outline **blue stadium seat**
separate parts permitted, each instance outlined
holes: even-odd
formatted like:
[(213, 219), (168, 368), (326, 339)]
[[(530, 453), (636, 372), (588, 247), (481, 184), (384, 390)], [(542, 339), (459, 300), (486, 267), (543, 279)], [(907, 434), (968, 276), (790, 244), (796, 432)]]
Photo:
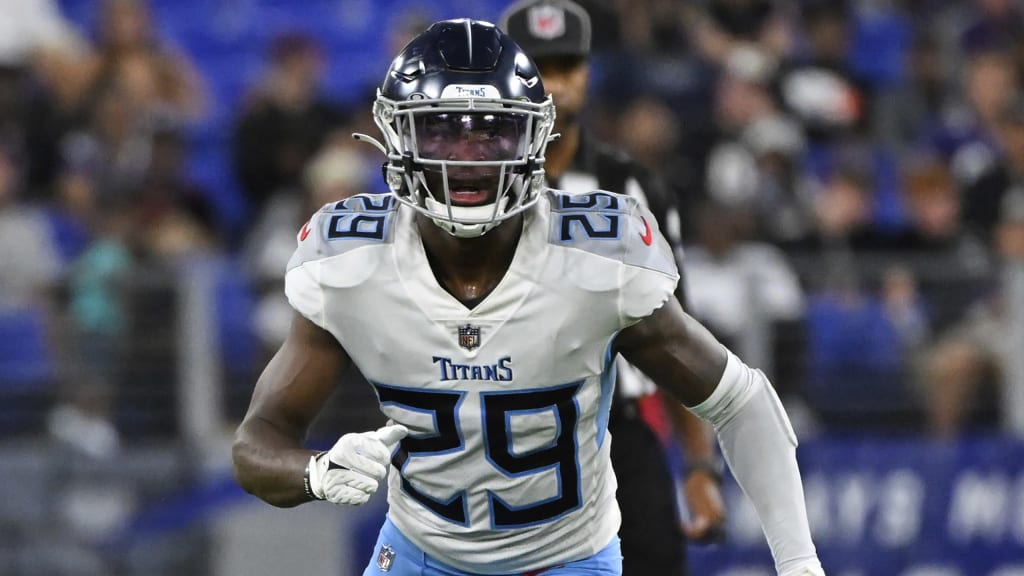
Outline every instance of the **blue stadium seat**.
[(879, 87), (889, 87), (898, 85), (906, 80), (907, 58), (912, 41), (913, 31), (909, 19), (893, 10), (887, 13), (884, 9), (868, 14), (860, 14), (854, 23), (849, 60), (851, 71), (862, 80)]
[(208, 140), (200, 139), (193, 143), (189, 167), (189, 175), (198, 184), (205, 189), (216, 211), (219, 220), (230, 234), (240, 229), (248, 212), (248, 206), (243, 193), (235, 178), (230, 160), (227, 139)]
[(69, 20), (77, 24), (82, 32), (87, 33), (92, 31), (95, 14), (97, 10), (97, 3), (93, 0), (58, 0), (57, 3), (63, 15)]
[(895, 414), (903, 415), (914, 410), (914, 402), (909, 392), (906, 353), (896, 328), (889, 319), (881, 302), (867, 295), (847, 296), (827, 294), (812, 298), (807, 309), (806, 322), (808, 333), (808, 376), (805, 393), (814, 408), (828, 420), (840, 420), (852, 415), (864, 415), (866, 419)]
[(26, 308), (0, 312), (0, 391), (5, 393), (30, 391), (48, 383), (54, 372), (51, 357), (51, 352), (45, 332), (45, 321), (41, 313), (36, 310)]
[(228, 126), (237, 114), (248, 90), (257, 83), (265, 66), (262, 54), (256, 54), (255, 48), (248, 51), (225, 51), (217, 53), (205, 53), (197, 57), (198, 67), (206, 82), (212, 100), (210, 114), (205, 122), (219, 126)]
[(249, 372), (258, 359), (259, 346), (253, 325), (255, 306), (255, 299), (248, 279), (239, 262), (226, 262), (219, 276), (214, 299), (220, 348), (225, 369), (229, 378), (233, 376), (245, 378), (251, 376)]
[(0, 312), (0, 437), (36, 432), (41, 427), (53, 386), (55, 374), (52, 353), (45, 330), (45, 320), (41, 312), (31, 309), (14, 309)]

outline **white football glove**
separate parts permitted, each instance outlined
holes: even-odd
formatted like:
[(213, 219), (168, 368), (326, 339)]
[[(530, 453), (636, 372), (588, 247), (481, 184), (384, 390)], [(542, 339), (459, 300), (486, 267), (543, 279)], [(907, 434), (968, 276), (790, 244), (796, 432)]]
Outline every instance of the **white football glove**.
[(371, 432), (344, 434), (330, 450), (311, 457), (306, 469), (306, 491), (310, 497), (344, 505), (360, 505), (366, 503), (377, 490), (380, 482), (386, 476), (392, 452), (402, 438), (408, 434), (408, 430), (404, 425), (392, 424)]

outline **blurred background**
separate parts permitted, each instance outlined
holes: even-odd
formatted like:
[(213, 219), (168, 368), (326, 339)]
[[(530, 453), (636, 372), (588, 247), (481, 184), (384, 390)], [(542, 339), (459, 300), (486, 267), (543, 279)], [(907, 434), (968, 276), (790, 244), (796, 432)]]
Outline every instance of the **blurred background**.
[[(369, 104), (392, 56), (433, 19), (465, 16), (494, 21), (509, 2), (499, 0), (0, 0), (0, 573), (23, 576), (356, 574), (366, 562), (382, 516), (382, 498), (359, 510), (315, 505), (278, 511), (239, 491), (230, 476), (229, 444), (260, 370), (284, 337), (291, 311), (282, 296), (282, 274), (300, 226), (317, 206), (351, 193), (384, 191), (375, 150), (352, 143), (351, 131), (373, 132)], [(593, 15), (595, 47), (587, 122), (599, 137), (617, 143), (667, 181), (683, 207), (691, 313), (775, 382), (798, 429), (810, 517), (821, 557), (831, 576), (1024, 576), (1024, 50), (1024, 6), (1016, 0), (581, 0)], [(690, 548), (695, 575), (768, 576), (773, 565), (756, 521), (735, 485), (728, 482), (729, 538), (723, 545)], [(339, 434), (380, 425), (371, 391), (351, 373), (313, 430), (312, 444), (329, 445)]]

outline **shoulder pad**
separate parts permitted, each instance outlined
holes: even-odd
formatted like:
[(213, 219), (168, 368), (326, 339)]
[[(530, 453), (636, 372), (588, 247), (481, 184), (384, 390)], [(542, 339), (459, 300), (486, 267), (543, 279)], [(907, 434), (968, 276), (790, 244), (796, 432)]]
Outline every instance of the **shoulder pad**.
[(365, 246), (392, 242), (398, 202), (389, 194), (358, 194), (340, 201), (327, 204), (314, 214), (298, 233), (298, 246), (287, 266), (288, 271), (307, 262), (338, 255)]
[(649, 269), (671, 276), (678, 275), (673, 252), (659, 230), (657, 221), (650, 212), (635, 199), (626, 195), (605, 191), (594, 191), (583, 194), (570, 194), (555, 190), (548, 190), (551, 212), (549, 242), (555, 245), (568, 246), (621, 262), (626, 265)]

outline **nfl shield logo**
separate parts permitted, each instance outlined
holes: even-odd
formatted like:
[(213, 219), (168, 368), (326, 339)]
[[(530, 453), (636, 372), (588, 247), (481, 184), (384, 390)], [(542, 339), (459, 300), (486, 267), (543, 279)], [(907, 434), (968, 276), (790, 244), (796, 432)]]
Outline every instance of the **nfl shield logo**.
[(528, 13), (528, 25), (530, 33), (538, 38), (550, 40), (561, 36), (565, 34), (565, 12), (561, 7), (550, 5), (540, 5), (530, 9)]
[(458, 328), (458, 338), (460, 346), (467, 350), (473, 350), (479, 347), (480, 343), (480, 327), (467, 324)]
[(388, 545), (383, 545), (377, 557), (378, 568), (383, 572), (387, 572), (391, 569), (395, 555), (394, 550)]

